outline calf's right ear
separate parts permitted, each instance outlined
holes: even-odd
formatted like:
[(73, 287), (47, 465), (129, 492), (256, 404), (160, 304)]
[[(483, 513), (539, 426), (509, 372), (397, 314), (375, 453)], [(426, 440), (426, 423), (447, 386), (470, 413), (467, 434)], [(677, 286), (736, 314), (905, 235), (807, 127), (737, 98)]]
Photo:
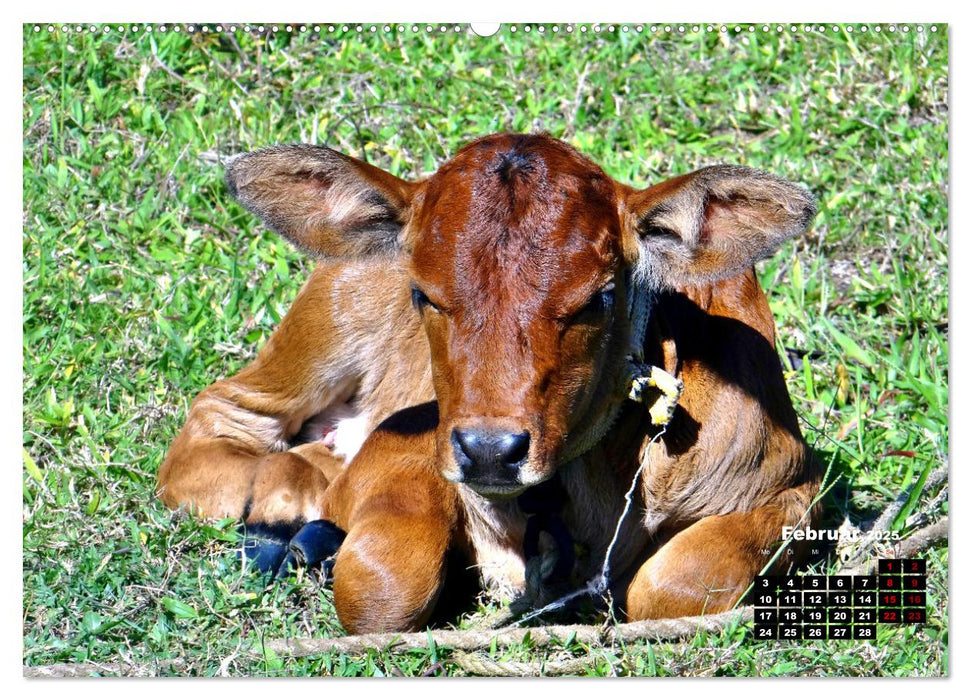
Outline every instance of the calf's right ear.
[(784, 241), (805, 231), (816, 212), (815, 200), (808, 191), (792, 183), (764, 172), (742, 167), (721, 165), (705, 168), (658, 184), (644, 190), (627, 190), (623, 204), (625, 232), (637, 250), (636, 273), (641, 280), (656, 288), (677, 288), (683, 285), (706, 283), (734, 275), (775, 252)]
[(266, 224), (300, 248), (320, 257), (357, 257), (395, 250), (398, 234), (410, 215), (410, 204), (417, 185), (396, 177), (378, 168), (325, 147), (305, 145), (286, 145), (266, 148), (236, 157), (227, 166), (226, 181), (230, 192), (241, 204), (261, 218)]

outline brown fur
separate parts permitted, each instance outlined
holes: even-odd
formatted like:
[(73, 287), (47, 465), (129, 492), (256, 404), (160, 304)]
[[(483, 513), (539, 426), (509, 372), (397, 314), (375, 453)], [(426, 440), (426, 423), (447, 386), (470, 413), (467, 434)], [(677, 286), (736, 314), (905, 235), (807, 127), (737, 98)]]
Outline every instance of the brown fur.
[[(732, 606), (765, 563), (783, 527), (804, 519), (819, 485), (820, 473), (799, 431), (775, 351), (773, 318), (750, 265), (808, 226), (815, 208), (808, 193), (773, 176), (737, 167), (715, 166), (639, 191), (618, 183), (567, 145), (545, 136), (496, 135), (469, 144), (427, 181), (409, 183), (324, 148), (280, 147), (242, 156), (227, 176), (234, 194), (283, 234), (324, 257), (271, 340), (248, 369), (203, 391), (159, 472), (159, 495), (171, 508), (186, 504), (202, 515), (244, 517), (251, 523), (296, 523), (325, 517), (349, 532), (335, 566), (335, 604), (347, 630), (414, 629), (427, 624), (446, 582), (449, 553), (463, 552), (489, 588), (514, 595), (525, 587), (522, 542), (526, 517), (513, 496), (558, 474), (566, 495), (560, 516), (585, 554), (576, 562), (576, 582), (598, 573), (643, 451), (647, 467), (611, 562), (616, 594), (632, 619), (712, 612)], [(572, 438), (617, 401), (630, 332), (626, 311), (629, 278), (659, 293), (644, 350), (647, 360), (682, 378), (686, 390), (665, 436), (648, 447), (653, 431), (641, 406), (627, 402), (607, 439), (579, 458), (561, 464), (558, 457)], [(471, 471), (455, 441), (456, 430), (528, 434), (528, 451), (514, 472), (484, 479)], [(308, 431), (328, 431), (347, 412), (357, 414), (370, 435), (346, 469), (327, 443), (299, 443)]]

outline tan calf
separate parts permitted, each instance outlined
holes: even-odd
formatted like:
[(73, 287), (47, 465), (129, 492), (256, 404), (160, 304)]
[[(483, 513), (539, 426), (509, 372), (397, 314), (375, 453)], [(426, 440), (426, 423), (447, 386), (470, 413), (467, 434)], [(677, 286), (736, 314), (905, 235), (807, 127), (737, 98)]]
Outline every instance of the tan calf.
[[(204, 516), (233, 516), (304, 542), (300, 527), (324, 518), (347, 532), (334, 566), (335, 604), (349, 632), (415, 629), (427, 624), (445, 586), (462, 566), (476, 567), (485, 586), (512, 595), (528, 589), (537, 601), (559, 576), (559, 591), (597, 577), (639, 466), (643, 465), (631, 510), (610, 553), (611, 589), (630, 619), (716, 612), (732, 606), (773, 554), (784, 526), (810, 522), (821, 474), (800, 434), (775, 350), (773, 319), (751, 265), (808, 226), (815, 211), (812, 197), (799, 187), (756, 170), (726, 166), (707, 168), (639, 191), (617, 182), (573, 149), (551, 137), (501, 134), (473, 141), (425, 181), (408, 182), (329, 149), (305, 146), (276, 147), (241, 156), (229, 165), (227, 181), (235, 197), (295, 244), (323, 258), (282, 323), (252, 366), (200, 393), (159, 474), (159, 496), (171, 507), (185, 506)], [(631, 367), (658, 366), (682, 379), (685, 393), (660, 440), (642, 405), (627, 400)], [(527, 573), (526, 550), (559, 564), (536, 577)]]

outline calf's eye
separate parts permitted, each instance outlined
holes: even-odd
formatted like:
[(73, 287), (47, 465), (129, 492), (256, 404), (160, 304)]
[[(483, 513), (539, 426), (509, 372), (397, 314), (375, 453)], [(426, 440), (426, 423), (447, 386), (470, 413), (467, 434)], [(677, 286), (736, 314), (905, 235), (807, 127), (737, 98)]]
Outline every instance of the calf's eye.
[(614, 282), (610, 282), (591, 296), (587, 303), (574, 317), (574, 321), (580, 322), (587, 321), (597, 321), (612, 312), (615, 300), (615, 286)]
[(436, 312), (440, 311), (419, 288), (412, 285), (411, 292), (412, 305), (420, 312), (428, 308)]

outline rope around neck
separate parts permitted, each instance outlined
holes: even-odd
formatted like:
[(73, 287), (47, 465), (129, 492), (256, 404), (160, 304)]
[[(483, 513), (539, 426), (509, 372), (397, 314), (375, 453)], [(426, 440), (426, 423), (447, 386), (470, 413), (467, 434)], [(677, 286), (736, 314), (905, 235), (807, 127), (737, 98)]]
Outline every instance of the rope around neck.
[(633, 282), (629, 288), (628, 313), (631, 329), (626, 365), (622, 377), (621, 391), (609, 397), (610, 402), (602, 418), (598, 420), (575, 441), (568, 445), (560, 462), (564, 464), (584, 455), (600, 442), (614, 425), (625, 398), (644, 403), (646, 389), (650, 386), (659, 390), (659, 396), (648, 409), (653, 424), (662, 429), (650, 439), (624, 497), (625, 504), (617, 522), (614, 533), (605, 553), (601, 571), (587, 582), (585, 586), (559, 598), (519, 619), (519, 624), (566, 605), (570, 601), (580, 597), (601, 595), (608, 590), (611, 574), (611, 556), (631, 507), (633, 495), (646, 464), (649, 447), (664, 435), (683, 391), (683, 382), (662, 369), (643, 363), (643, 349), (649, 320), (655, 301), (655, 293)]
[(595, 421), (575, 439), (568, 442), (559, 461), (562, 465), (584, 455), (601, 442), (617, 420), (625, 399), (630, 399), (643, 403), (645, 388), (650, 387), (658, 388), (662, 394), (649, 408), (652, 424), (663, 427), (670, 421), (677, 403), (683, 391), (683, 382), (661, 369), (644, 363), (644, 345), (649, 321), (656, 299), (655, 292), (632, 280), (628, 284), (628, 316), (630, 323), (630, 335), (626, 363), (621, 376), (619, 390), (608, 397), (608, 406), (599, 419)]

